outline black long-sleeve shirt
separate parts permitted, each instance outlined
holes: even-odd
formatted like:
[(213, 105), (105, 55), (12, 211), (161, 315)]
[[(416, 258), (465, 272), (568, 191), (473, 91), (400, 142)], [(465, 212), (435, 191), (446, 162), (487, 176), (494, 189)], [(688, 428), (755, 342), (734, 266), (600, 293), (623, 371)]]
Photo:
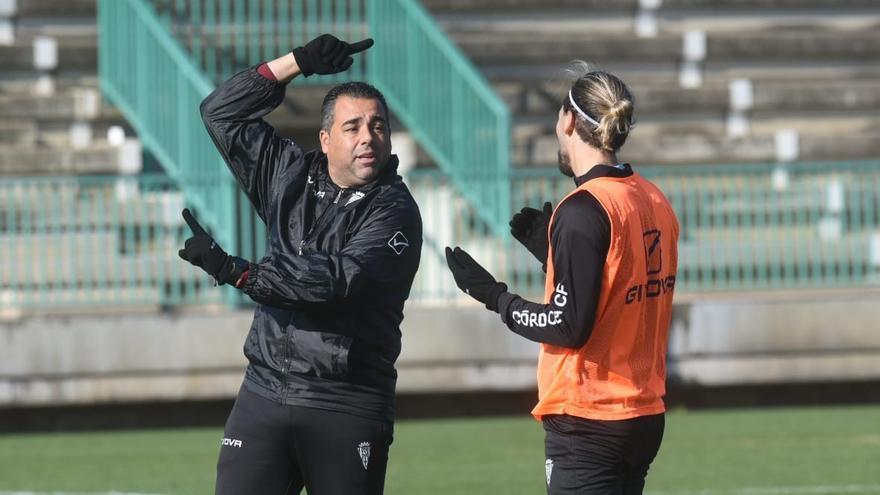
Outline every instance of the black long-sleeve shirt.
[[(578, 348), (584, 345), (591, 334), (600, 293), (602, 277), (611, 237), (611, 226), (609, 217), (597, 199), (587, 191), (579, 191), (558, 205), (553, 223), (550, 227), (550, 241), (552, 246), (555, 290), (548, 304), (537, 303), (508, 292), (502, 293), (498, 301), (498, 307), (503, 321), (512, 331), (532, 341), (571, 348)], [(599, 164), (582, 176), (575, 178), (575, 183), (579, 186), (588, 181), (600, 177), (626, 177), (632, 175), (632, 168), (627, 164), (613, 166)]]

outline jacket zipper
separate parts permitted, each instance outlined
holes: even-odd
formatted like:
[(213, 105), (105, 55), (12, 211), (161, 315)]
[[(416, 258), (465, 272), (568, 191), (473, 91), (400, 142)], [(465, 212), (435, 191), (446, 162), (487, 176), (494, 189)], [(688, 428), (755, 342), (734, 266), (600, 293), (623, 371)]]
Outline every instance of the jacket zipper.
[[(282, 391), (281, 396), (281, 401), (285, 403), (288, 391), (288, 382), (286, 374), (290, 367), (289, 346), (289, 339), (293, 338), (293, 334), (284, 339), (284, 349), (282, 361), (282, 374), (284, 374)], [(327, 215), (329, 209), (331, 209), (329, 205), (314, 223), (307, 233), (300, 242), (298, 250), (298, 255), (302, 255), (305, 244), (315, 229)], [(340, 190), (333, 202), (334, 205), (338, 203), (344, 191), (345, 190)]]
[[(309, 230), (306, 234), (302, 239), (299, 245), (298, 251), (298, 255), (302, 256), (304, 246), (316, 228), (327, 215), (328, 211), (331, 209), (329, 205), (321, 214), (319, 218), (315, 221)], [(341, 189), (338, 193), (333, 202), (334, 205), (338, 204), (339, 201), (342, 195), (345, 190)]]

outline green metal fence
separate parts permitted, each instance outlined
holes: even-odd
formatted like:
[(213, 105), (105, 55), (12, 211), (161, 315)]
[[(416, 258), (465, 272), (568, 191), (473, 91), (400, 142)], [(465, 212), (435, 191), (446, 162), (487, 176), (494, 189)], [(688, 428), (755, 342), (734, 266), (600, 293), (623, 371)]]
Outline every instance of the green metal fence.
[(212, 287), (213, 281), (203, 272), (180, 259), (176, 253), (190, 232), (180, 217), (184, 196), (167, 177), (47, 177), (43, 178), (9, 178), (0, 180), (0, 253), (0, 311), (13, 309), (88, 306), (172, 306), (184, 303), (220, 303), (221, 292)]
[(184, 193), (188, 203), (197, 210), (200, 220), (209, 227), (214, 237), (226, 248), (252, 258), (261, 256), (265, 251), (265, 231), (253, 212), (247, 199), (239, 192), (234, 180), (206, 132), (198, 110), (201, 101), (214, 87), (162, 24), (150, 4), (142, 0), (99, 0), (98, 7), (100, 39), (99, 48), (99, 67), (102, 89), (109, 99), (120, 109), (137, 132), (146, 150), (154, 154)]
[[(720, 291), (819, 289), (870, 287), (880, 284), (880, 161), (794, 164), (781, 168), (771, 165), (640, 167), (638, 171), (658, 184), (668, 196), (681, 222), (677, 293), (698, 296)], [(148, 177), (107, 177), (15, 178), (0, 181), (0, 309), (63, 306), (168, 305), (223, 302), (226, 296), (204, 273), (179, 259), (176, 253), (189, 233), (180, 216), (185, 196), (171, 179)], [(455, 287), (444, 261), (443, 247), (460, 244), (518, 293), (539, 299), (545, 279), (538, 262), (520, 245), (508, 245), (458, 192), (442, 172), (417, 172), (406, 178), (423, 214), (425, 239), (422, 262), (411, 297), (411, 303), (442, 303), (467, 299)], [(555, 204), (575, 187), (554, 170), (515, 170), (511, 192), (513, 210), (526, 205), (537, 207), (549, 200)]]
[(475, 207), (476, 214), (498, 235), (503, 234), (509, 219), (510, 141), (510, 118), (508, 108), (467, 58), (448, 38), (418, 2), (411, 0), (371, 0), (367, 3), (371, 34), (376, 40), (376, 47), (368, 52), (368, 79), (382, 90), (392, 108), (416, 139), (434, 159), (467, 201)]
[[(226, 79), (236, 71), (280, 56), (326, 32), (334, 33), (343, 39), (356, 41), (367, 37), (364, 0), (152, 0), (162, 22), (187, 50), (197, 66), (210, 81), (217, 83)], [(315, 76), (296, 81), (298, 85), (325, 85), (346, 80), (361, 79), (365, 77), (364, 57), (358, 57), (347, 73), (324, 76)]]
[(668, 196), (679, 217), (681, 224), (679, 280), (684, 290), (692, 292), (851, 287), (874, 285), (880, 282), (880, 161), (839, 163), (807, 163), (788, 165), (744, 165), (700, 168), (646, 169), (645, 175), (654, 180)]
[[(677, 213), (681, 226), (676, 293), (693, 295), (756, 290), (825, 289), (875, 286), (880, 284), (880, 161), (793, 164), (785, 166), (766, 164), (719, 166), (638, 167), (638, 172), (654, 181), (664, 191)], [(407, 179), (420, 205), (425, 225), (425, 240), (422, 264), (416, 282), (414, 297), (425, 302), (446, 302), (463, 298), (447, 272), (443, 252), (445, 245), (461, 245), (517, 292), (538, 298), (543, 292), (544, 276), (537, 261), (520, 245), (506, 246), (441, 174), (419, 171)], [(539, 207), (547, 200), (556, 205), (575, 185), (552, 169), (520, 169), (513, 172), (511, 194), (513, 211), (525, 206)]]
[(345, 73), (297, 80), (296, 85), (333, 83), (345, 80), (366, 79), (383, 91), (391, 108), (421, 145), (447, 174), (496, 233), (502, 233), (509, 214), (509, 149), (510, 119), (507, 107), (468, 60), (439, 28), (428, 13), (415, 0), (303, 0), (153, 0), (163, 21), (188, 50), (195, 63), (210, 81), (220, 82), (235, 71), (278, 56), (324, 32), (331, 32), (350, 41), (372, 36), (377, 43)]
[(223, 245), (253, 259), (264, 254), (265, 232), (246, 199), (239, 193), (197, 116), (198, 102), (211, 91), (214, 83), (241, 68), (276, 56), (326, 30), (354, 40), (373, 35), (378, 45), (368, 52), (369, 71), (365, 72), (362, 56), (351, 71), (328, 78), (307, 78), (296, 84), (322, 84), (365, 76), (385, 93), (391, 107), (418, 140), (497, 234), (503, 233), (509, 213), (509, 110), (474, 68), (415, 0), (304, 0), (99, 0), (100, 72), (104, 93), (122, 110), (143, 141), (145, 148), (157, 157)]

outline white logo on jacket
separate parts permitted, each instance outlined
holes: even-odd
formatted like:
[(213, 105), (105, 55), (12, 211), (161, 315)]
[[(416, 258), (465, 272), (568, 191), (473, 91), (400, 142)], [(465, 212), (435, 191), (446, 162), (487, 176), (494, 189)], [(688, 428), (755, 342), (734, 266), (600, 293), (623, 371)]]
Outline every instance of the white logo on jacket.
[(391, 248), (397, 255), (401, 255), (408, 246), (409, 248), (409, 242), (402, 232), (398, 231), (393, 235), (388, 242), (388, 244)]
[(358, 191), (354, 191), (351, 195), (347, 201), (344, 206), (347, 206), (361, 199), (365, 196), (365, 193)]

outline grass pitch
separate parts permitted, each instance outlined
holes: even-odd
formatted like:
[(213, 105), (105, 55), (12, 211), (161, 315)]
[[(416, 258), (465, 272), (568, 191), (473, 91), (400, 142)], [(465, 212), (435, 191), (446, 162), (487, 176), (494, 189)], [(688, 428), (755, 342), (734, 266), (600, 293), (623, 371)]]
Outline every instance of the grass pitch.
[[(673, 411), (667, 415), (666, 433), (661, 451), (650, 472), (645, 493), (657, 495), (819, 495), (880, 494), (880, 406), (821, 408), (786, 408), (755, 410)], [(0, 435), (0, 495), (115, 493), (182, 494), (213, 494), (214, 467), (222, 431), (216, 428), (86, 433)], [(539, 424), (524, 415), (519, 417), (441, 420), (398, 421), (386, 483), (386, 494), (399, 495), (544, 494), (543, 432)]]

